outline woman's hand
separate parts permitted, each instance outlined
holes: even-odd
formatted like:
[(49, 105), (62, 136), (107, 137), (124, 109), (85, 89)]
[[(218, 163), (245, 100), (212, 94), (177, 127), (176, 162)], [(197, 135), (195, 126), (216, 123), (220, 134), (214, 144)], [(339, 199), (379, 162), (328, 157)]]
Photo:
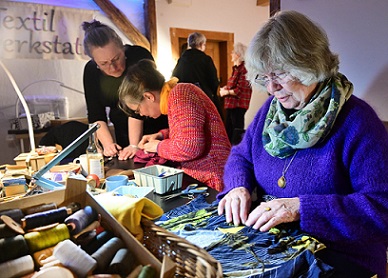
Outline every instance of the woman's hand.
[(148, 142), (144, 144), (144, 149), (143, 147), (144, 152), (149, 153), (156, 153), (157, 151), (158, 144), (160, 143), (160, 140), (152, 140), (148, 141)]
[[(140, 141), (138, 145), (139, 148), (145, 150), (145, 144), (151, 141), (156, 140), (162, 140), (163, 138), (163, 137), (162, 133), (158, 132), (160, 133), (156, 133), (148, 135), (144, 135)], [(156, 150), (155, 151), (156, 153)]]
[(103, 150), (103, 152), (104, 156), (111, 157), (116, 156), (122, 148), (118, 144), (114, 143), (110, 143), (110, 144), (103, 145), (104, 152)]
[(118, 160), (126, 160), (134, 157), (136, 153), (139, 148), (137, 146), (133, 145), (129, 145), (119, 152)]
[(229, 94), (229, 90), (227, 90), (225, 86), (221, 88), (220, 89), (220, 96), (223, 97)]
[(242, 187), (237, 187), (239, 188), (232, 189), (228, 194), (223, 197), (219, 203), (218, 208), (218, 214), (220, 215), (225, 212), (226, 220), (229, 223), (233, 221), (234, 225), (237, 226), (241, 223), (245, 225), (251, 205), (251, 196), (249, 192), (246, 188)]
[(248, 218), (245, 223), (246, 226), (253, 226), (254, 229), (259, 229), (263, 232), (267, 231), (271, 228), (277, 226), (278, 224), (291, 222), (298, 221), (300, 218), (299, 210), (300, 206), (300, 202), (299, 198), (295, 197), (296, 198), (285, 198), (275, 199), (267, 202), (263, 202), (258, 206), (250, 213)]

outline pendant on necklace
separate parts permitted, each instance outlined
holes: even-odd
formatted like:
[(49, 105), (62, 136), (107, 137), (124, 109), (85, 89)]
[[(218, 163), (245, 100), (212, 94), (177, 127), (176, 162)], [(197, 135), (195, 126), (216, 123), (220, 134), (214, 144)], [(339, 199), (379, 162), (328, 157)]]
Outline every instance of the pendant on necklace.
[(277, 182), (279, 187), (282, 188), (284, 188), (286, 184), (286, 181), (284, 176), (281, 176), (278, 180)]

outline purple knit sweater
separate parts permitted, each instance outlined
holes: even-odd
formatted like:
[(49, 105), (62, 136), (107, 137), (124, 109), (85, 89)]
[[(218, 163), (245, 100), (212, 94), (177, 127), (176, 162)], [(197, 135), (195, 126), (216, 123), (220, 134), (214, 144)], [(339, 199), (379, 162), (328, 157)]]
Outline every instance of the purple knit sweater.
[(233, 148), (226, 164), (224, 176), (225, 187), (223, 192), (218, 195), (219, 199), (233, 188), (244, 186), (251, 191), (258, 186), (258, 195), (267, 194), (281, 198), (300, 197), (300, 225), (303, 230), (322, 242), (329, 248), (343, 254), (353, 261), (376, 273), (381, 277), (385, 277), (386, 255), (388, 236), (388, 134), (377, 115), (368, 104), (355, 96), (351, 96), (342, 109), (331, 132), (324, 142), (304, 150), (299, 150), (285, 175), (287, 182), (285, 189), (278, 187), (277, 180), (281, 175), (284, 165), (289, 163), (291, 158), (281, 159), (269, 155), (264, 149), (262, 143), (262, 133), (264, 120), (272, 97), (264, 104), (247, 130), (241, 143)]

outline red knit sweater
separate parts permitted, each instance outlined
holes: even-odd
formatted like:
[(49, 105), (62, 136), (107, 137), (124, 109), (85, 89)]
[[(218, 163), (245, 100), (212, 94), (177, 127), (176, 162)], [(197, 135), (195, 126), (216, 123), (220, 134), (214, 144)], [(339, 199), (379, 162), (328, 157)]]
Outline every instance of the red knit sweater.
[(224, 125), (216, 108), (212, 102), (204, 92), (195, 85), (186, 83), (178, 83), (170, 92), (168, 99), (168, 115), (169, 129), (161, 130), (165, 139), (158, 144), (158, 154), (162, 157), (171, 161), (180, 162), (181, 166), (185, 173), (213, 188), (219, 191), (223, 190), (223, 172), (225, 163), (230, 152), (231, 146), (226, 133)]

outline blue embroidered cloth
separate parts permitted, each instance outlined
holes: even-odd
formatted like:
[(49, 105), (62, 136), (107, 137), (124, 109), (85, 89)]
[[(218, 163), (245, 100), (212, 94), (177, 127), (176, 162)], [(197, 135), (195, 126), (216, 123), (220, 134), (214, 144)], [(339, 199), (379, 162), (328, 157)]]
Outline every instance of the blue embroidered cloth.
[(281, 225), (265, 233), (245, 226), (235, 227), (231, 224), (226, 223), (224, 215), (219, 216), (217, 212), (217, 200), (209, 205), (203, 196), (199, 196), (189, 203), (165, 213), (156, 224), (176, 234), (201, 247), (221, 263), (225, 277), (254, 277), (258, 278), (281, 277), (331, 277), (333, 268), (325, 264), (320, 259), (315, 257), (314, 253), (324, 248), (323, 244), (300, 230), (296, 223)]

